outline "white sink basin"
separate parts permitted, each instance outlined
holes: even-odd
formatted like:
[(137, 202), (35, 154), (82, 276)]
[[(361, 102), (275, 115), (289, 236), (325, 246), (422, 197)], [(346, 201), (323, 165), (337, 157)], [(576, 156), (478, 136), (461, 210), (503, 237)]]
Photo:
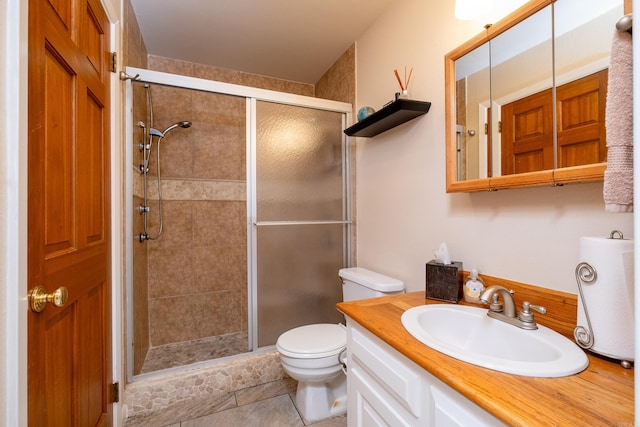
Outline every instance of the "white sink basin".
[(444, 354), (469, 363), (498, 371), (525, 376), (540, 377), (560, 377), (575, 374), (585, 369), (588, 365), (588, 360), (583, 350), (567, 338), (552, 330), (541, 325), (535, 330), (525, 330), (487, 316), (487, 309), (451, 304), (431, 304), (412, 308), (406, 311), (401, 318), (403, 326), (411, 335), (424, 344)]

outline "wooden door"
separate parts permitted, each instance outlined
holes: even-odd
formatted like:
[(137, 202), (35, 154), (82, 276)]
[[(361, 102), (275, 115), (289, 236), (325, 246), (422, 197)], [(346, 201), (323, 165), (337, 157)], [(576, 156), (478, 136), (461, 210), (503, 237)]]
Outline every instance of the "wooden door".
[(558, 168), (592, 164), (606, 161), (607, 151), (606, 142), (605, 117), (608, 69), (601, 71), (557, 87), (556, 94), (557, 138), (558, 148)]
[(552, 97), (551, 88), (527, 97), (502, 106), (501, 110), (502, 126), (501, 132), (502, 136), (502, 174), (505, 175), (553, 169), (554, 163)]
[(50, 293), (63, 285), (68, 291), (68, 300), (61, 308), (48, 303), (41, 312), (29, 311), (28, 318), (28, 421), (30, 426), (80, 426), (111, 425), (111, 294), (110, 290), (109, 75), (109, 22), (99, 0), (29, 0), (29, 56), (28, 224), (28, 278), (30, 292), (40, 285)]

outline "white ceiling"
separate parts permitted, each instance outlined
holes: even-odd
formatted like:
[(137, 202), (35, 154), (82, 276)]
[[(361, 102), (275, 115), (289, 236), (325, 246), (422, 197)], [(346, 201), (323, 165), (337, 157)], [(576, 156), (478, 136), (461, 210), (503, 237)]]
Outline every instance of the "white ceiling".
[(150, 54), (295, 81), (314, 84), (338, 58), (377, 18), (391, 4), (393, 0), (132, 0), (148, 53)]

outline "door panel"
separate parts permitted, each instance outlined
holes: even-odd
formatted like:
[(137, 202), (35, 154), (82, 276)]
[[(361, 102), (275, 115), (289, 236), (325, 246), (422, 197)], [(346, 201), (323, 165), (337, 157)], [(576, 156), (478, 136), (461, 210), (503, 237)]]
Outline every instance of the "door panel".
[(43, 285), (49, 293), (61, 286), (68, 288), (68, 301), (60, 308), (49, 303), (40, 313), (30, 311), (28, 317), (28, 420), (32, 426), (76, 426), (111, 425), (110, 359), (111, 319), (109, 215), (109, 123), (108, 20), (98, 0), (29, 0), (29, 35), (28, 262), (29, 289)]
[(553, 168), (554, 155), (553, 150), (552, 94), (550, 89), (504, 105), (502, 109), (502, 174), (505, 175), (543, 170)]
[(606, 145), (605, 116), (608, 69), (599, 72), (557, 87), (557, 109), (558, 167), (566, 167), (597, 163), (606, 161)]
[(49, 257), (60, 251), (71, 251), (75, 246), (73, 201), (71, 196), (72, 192), (72, 146), (68, 143), (74, 139), (72, 125), (67, 118), (72, 117), (73, 109), (75, 78), (67, 65), (63, 63), (59, 55), (48, 47), (46, 51), (44, 97), (46, 106), (56, 106), (56, 108), (45, 107), (47, 117), (43, 122), (45, 126), (43, 162), (44, 166), (44, 186), (42, 190), (44, 194), (45, 256)]

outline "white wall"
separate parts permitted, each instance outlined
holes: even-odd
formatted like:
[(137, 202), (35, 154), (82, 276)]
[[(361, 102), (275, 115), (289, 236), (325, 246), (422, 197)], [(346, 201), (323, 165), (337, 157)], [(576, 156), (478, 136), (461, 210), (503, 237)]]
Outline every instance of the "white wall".
[(467, 194), (445, 194), (444, 55), (483, 30), (483, 22), (460, 22), (454, 18), (454, 0), (397, 0), (382, 17), (357, 40), (357, 108), (368, 105), (378, 109), (393, 98), (398, 86), (392, 70), (397, 69), (403, 75), (405, 66), (414, 68), (409, 90), (411, 98), (433, 102), (427, 115), (370, 139), (358, 138), (356, 157), (358, 255), (357, 264), (403, 280), (409, 291), (424, 290), (425, 263), (433, 258), (433, 250), (445, 241), (453, 260), (462, 261), (466, 271), (476, 266), (480, 273), (573, 293), (578, 293), (573, 270), (579, 261), (579, 236), (608, 236), (611, 230), (620, 229), (626, 237), (633, 237), (633, 214), (605, 214), (602, 196), (602, 183), (580, 184), (551, 188), (516, 189)]
[(26, 3), (19, 0), (0, 0), (0, 20), (3, 24), (0, 36), (0, 314), (0, 409), (0, 425), (14, 426), (26, 425), (26, 398), (27, 394), (26, 367), (26, 321), (27, 317), (26, 292), (26, 139), (27, 114), (26, 101), (27, 92), (26, 81), (26, 32), (27, 12)]

